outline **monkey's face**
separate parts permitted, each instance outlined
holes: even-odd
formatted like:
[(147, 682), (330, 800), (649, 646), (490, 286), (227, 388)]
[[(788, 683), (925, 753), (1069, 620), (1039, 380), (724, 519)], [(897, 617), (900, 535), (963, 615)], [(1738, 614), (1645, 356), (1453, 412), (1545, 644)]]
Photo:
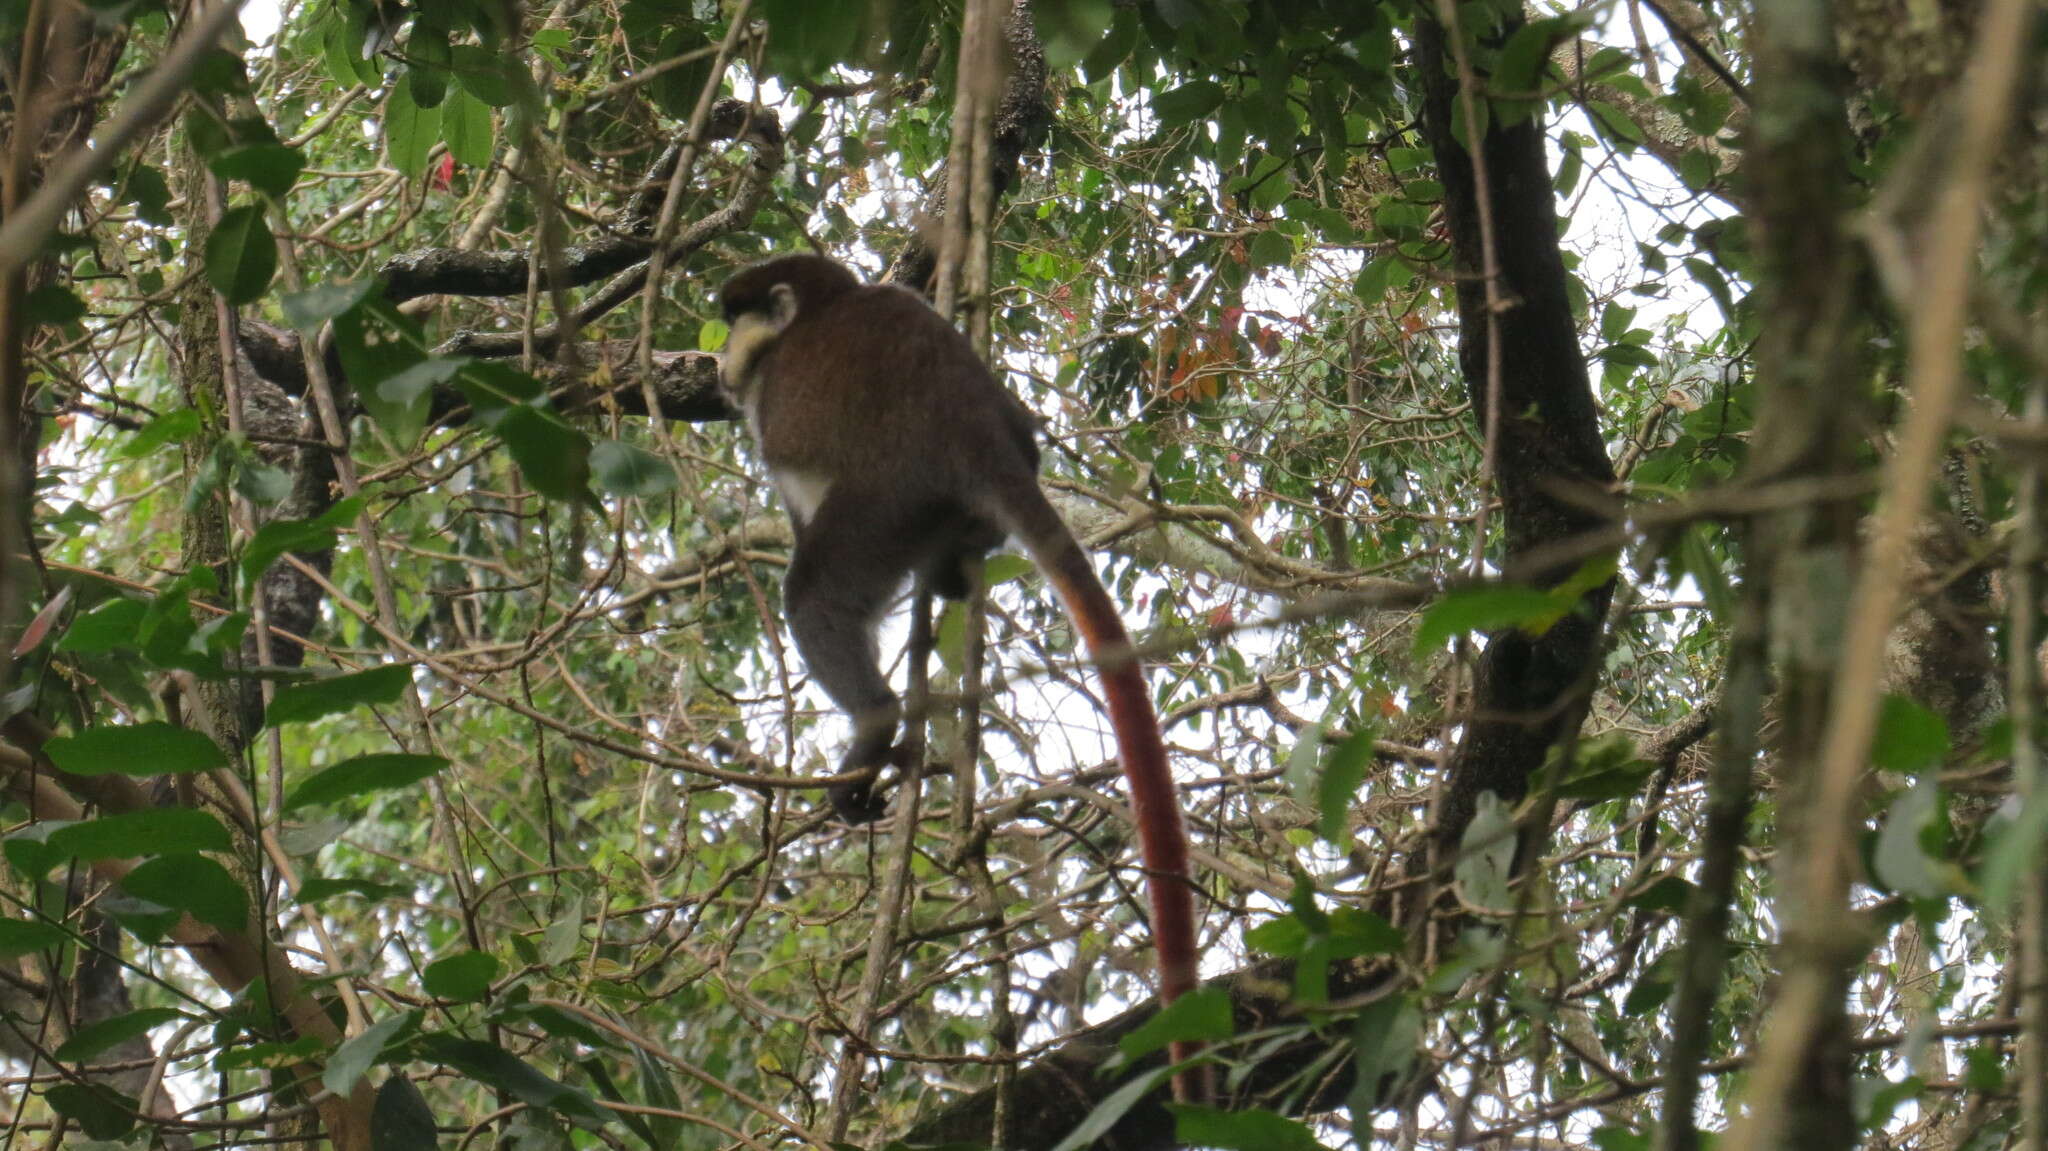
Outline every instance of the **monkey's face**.
[(729, 331), (720, 366), (720, 384), (732, 403), (751, 412), (751, 405), (758, 400), (760, 368), (767, 355), (787, 327), (797, 318), (796, 294), (786, 283), (775, 283), (763, 297), (756, 299), (738, 299), (729, 294), (723, 302)]

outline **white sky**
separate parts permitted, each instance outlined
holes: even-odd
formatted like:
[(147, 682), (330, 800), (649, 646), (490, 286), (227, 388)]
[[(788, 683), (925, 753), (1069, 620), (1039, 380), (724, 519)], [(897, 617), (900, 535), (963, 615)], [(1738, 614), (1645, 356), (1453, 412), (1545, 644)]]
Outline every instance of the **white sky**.
[(240, 20), (246, 34), (252, 43), (260, 45), (269, 39), (278, 28), (281, 18), (282, 0), (248, 0), (240, 14)]

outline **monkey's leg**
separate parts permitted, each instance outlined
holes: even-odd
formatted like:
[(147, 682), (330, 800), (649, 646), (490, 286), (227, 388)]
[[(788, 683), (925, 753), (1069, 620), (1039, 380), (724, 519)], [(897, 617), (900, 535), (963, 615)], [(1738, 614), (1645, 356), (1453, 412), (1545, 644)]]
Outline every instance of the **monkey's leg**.
[(864, 515), (857, 499), (840, 500), (836, 491), (812, 520), (798, 542), (785, 583), (785, 603), (790, 631), (813, 679), (853, 722), (854, 737), (840, 765), (841, 772), (866, 771), (866, 779), (833, 787), (829, 795), (840, 817), (861, 824), (879, 818), (887, 806), (872, 793), (875, 776), (889, 759), (900, 717), (900, 702), (879, 667), (873, 631), (880, 614), (913, 565), (915, 542)]
[(921, 566), (926, 585), (933, 594), (951, 601), (962, 601), (967, 598), (972, 581), (977, 578), (987, 553), (1003, 543), (1006, 533), (996, 524), (959, 507), (941, 507), (933, 510), (930, 553)]

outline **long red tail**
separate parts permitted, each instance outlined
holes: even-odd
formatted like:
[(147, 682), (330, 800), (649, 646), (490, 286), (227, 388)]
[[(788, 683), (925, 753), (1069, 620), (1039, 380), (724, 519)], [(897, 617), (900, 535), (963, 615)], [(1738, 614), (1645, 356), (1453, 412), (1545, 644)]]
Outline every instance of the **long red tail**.
[[(1146, 873), (1162, 1006), (1195, 988), (1198, 978), (1196, 927), (1188, 838), (1160, 730), (1143, 675), (1118, 612), (1079, 545), (1035, 486), (1019, 502), (1037, 505), (1010, 509), (1007, 526), (1020, 537), (1065, 604), (1069, 615), (1097, 664), (1133, 806)], [(1209, 1077), (1183, 1072), (1174, 1079), (1174, 1095), (1181, 1101), (1203, 1101)], [(1169, 1052), (1177, 1063), (1198, 1053), (1199, 1043), (1176, 1042)]]

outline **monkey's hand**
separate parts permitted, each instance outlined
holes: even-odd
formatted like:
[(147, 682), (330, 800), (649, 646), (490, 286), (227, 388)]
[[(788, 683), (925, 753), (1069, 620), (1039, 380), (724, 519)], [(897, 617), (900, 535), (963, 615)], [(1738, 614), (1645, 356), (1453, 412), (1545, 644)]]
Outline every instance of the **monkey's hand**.
[(883, 766), (891, 765), (908, 770), (914, 749), (904, 743), (896, 743), (882, 750), (879, 756), (866, 764), (856, 763), (851, 752), (841, 766), (841, 773), (847, 773), (865, 769), (867, 777), (853, 782), (835, 785), (827, 791), (838, 818), (856, 827), (879, 820), (887, 812), (887, 801), (875, 791)]

